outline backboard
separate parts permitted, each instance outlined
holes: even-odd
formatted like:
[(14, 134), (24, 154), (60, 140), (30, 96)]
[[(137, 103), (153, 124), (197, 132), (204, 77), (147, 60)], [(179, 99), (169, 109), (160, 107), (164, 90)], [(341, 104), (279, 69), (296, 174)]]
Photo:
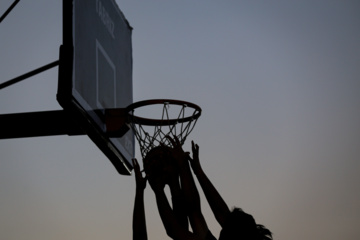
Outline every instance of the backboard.
[(120, 174), (130, 174), (132, 167), (131, 160), (134, 156), (134, 143), (135, 139), (132, 131), (127, 131), (123, 137), (109, 137), (105, 120), (105, 109), (124, 108), (133, 103), (132, 74), (132, 46), (131, 37), (132, 29), (125, 17), (114, 0), (63, 0), (63, 44), (60, 49), (59, 84), (57, 97), (60, 104), (64, 109), (70, 111), (72, 116), (78, 120), (90, 138), (104, 153), (108, 157)]

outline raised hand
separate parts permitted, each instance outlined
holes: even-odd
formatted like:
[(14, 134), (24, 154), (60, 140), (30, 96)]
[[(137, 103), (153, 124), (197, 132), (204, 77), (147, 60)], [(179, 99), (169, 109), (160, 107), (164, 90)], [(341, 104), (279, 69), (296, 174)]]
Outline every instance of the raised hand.
[(182, 146), (178, 138), (175, 135), (173, 139), (169, 136), (166, 136), (166, 137), (171, 143), (173, 147), (172, 148), (172, 156), (176, 162), (178, 166), (178, 167), (182, 167), (185, 164), (187, 164), (187, 160), (189, 159), (189, 152), (184, 152), (184, 149), (183, 151)]
[(189, 159), (191, 166), (195, 174), (202, 170), (201, 167), (199, 157), (199, 146), (192, 141), (192, 153), (193, 157)]
[(132, 159), (133, 164), (134, 168), (136, 184), (137, 189), (141, 190), (145, 189), (146, 185), (147, 178), (142, 176), (140, 169), (140, 167), (137, 161), (137, 159), (133, 158), (135, 159)]
[(168, 137), (166, 138), (171, 142), (172, 146), (172, 151), (173, 157), (177, 163), (179, 168), (180, 176), (181, 187), (184, 195), (184, 202), (187, 209), (188, 218), (194, 233), (200, 239), (204, 239), (209, 230), (203, 215), (201, 209), (200, 197), (193, 178), (188, 161), (190, 159), (189, 152), (184, 152), (184, 151), (178, 138), (176, 137), (172, 138)]

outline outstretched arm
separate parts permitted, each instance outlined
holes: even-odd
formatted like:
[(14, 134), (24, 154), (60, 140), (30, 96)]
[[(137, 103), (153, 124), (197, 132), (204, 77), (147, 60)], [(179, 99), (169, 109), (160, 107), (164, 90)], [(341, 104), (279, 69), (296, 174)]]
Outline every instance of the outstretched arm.
[(203, 170), (200, 164), (199, 157), (199, 146), (192, 141), (192, 147), (193, 157), (190, 161), (192, 169), (198, 180), (208, 202), (211, 208), (216, 219), (221, 226), (224, 227), (225, 220), (228, 215), (230, 211), (226, 203), (206, 175)]
[(193, 240), (197, 239), (195, 235), (186, 229), (181, 226), (177, 220), (173, 211), (170, 206), (167, 198), (164, 192), (165, 191), (156, 191), (155, 193), (156, 197), (156, 201), (158, 206), (159, 213), (167, 233), (169, 237), (173, 239), (180, 240)]
[[(172, 172), (171, 173), (171, 178), (169, 181), (168, 185), (169, 185), (172, 202), (172, 206), (173, 212), (180, 225), (185, 229), (188, 229), (189, 225), (188, 224), (188, 218), (186, 205), (184, 201), (184, 195), (182, 190), (181, 189), (179, 181), (179, 177), (178, 172), (174, 171)], [(174, 162), (174, 168), (176, 167)]]
[(165, 194), (164, 190), (165, 184), (159, 176), (153, 176), (148, 180), (155, 194), (157, 204), (160, 217), (162, 221), (168, 236), (172, 238), (172, 239), (181, 240), (183, 239), (190, 240), (196, 239), (193, 233), (190, 232), (182, 226), (181, 226), (172, 209)]
[(133, 214), (133, 240), (147, 240), (147, 233), (145, 216), (144, 201), (144, 190), (146, 186), (146, 178), (142, 177), (138, 163), (136, 159), (133, 159), (134, 173), (135, 171), (136, 187), (135, 200)]
[(195, 235), (203, 240), (209, 232), (205, 219), (202, 214), (201, 209), (200, 197), (193, 178), (190, 168), (188, 160), (189, 154), (184, 152), (181, 146), (181, 144), (178, 138), (174, 136), (174, 139), (167, 137), (173, 146), (172, 151), (172, 156), (177, 164), (179, 170), (180, 176), (181, 187), (184, 195), (184, 200), (186, 204), (187, 211), (192, 228)]

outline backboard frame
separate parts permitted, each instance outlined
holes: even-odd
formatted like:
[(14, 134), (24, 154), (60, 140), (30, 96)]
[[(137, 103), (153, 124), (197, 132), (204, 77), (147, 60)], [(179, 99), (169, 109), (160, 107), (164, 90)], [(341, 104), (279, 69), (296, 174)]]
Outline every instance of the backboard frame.
[[(60, 48), (60, 55), (59, 74), (57, 98), (58, 101), (65, 111), (76, 120), (89, 137), (106, 156), (112, 163), (119, 173), (123, 175), (130, 175), (133, 167), (130, 158), (134, 158), (135, 148), (135, 138), (133, 135), (132, 144), (132, 156), (125, 157), (123, 151), (122, 153), (106, 133), (96, 122), (90, 114), (96, 115), (96, 111), (100, 111), (104, 112), (105, 109), (95, 110), (89, 114), (89, 111), (84, 108), (74, 96), (73, 89), (74, 57), (74, 51), (73, 20), (74, 22), (73, 4), (75, 0), (63, 0), (63, 43)], [(103, 52), (101, 45), (96, 44), (100, 53)], [(132, 29), (123, 15), (122, 15), (130, 31)], [(96, 4), (98, 2), (108, 1), (110, 0), (96, 0)], [(102, 107), (100, 103), (98, 107)], [(131, 72), (132, 70), (132, 63), (131, 65)]]

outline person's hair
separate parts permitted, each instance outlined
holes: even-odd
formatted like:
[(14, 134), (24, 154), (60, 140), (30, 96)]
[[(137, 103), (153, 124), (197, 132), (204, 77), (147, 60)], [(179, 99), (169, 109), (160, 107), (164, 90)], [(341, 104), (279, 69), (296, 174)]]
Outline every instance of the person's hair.
[(220, 234), (219, 240), (237, 239), (256, 240), (272, 240), (272, 233), (266, 228), (260, 224), (256, 224), (255, 220), (251, 215), (246, 213), (240, 208), (233, 208), (233, 209), (227, 218), (223, 227)]

